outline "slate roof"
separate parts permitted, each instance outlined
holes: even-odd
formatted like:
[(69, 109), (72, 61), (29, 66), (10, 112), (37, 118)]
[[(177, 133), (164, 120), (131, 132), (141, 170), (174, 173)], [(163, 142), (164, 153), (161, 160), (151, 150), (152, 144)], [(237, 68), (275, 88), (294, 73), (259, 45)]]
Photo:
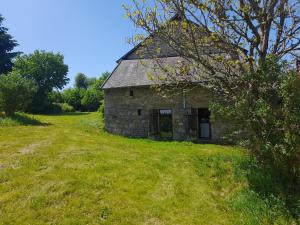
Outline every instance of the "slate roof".
[[(147, 40), (155, 37), (156, 33), (153, 33), (151, 34), (143, 41), (138, 44), (133, 48), (125, 54), (119, 59), (117, 61), (118, 64), (121, 60), (127, 60), (129, 56), (141, 47), (143, 46), (143, 45)], [(167, 22), (169, 23), (176, 20), (181, 20), (182, 18), (182, 16), (178, 13), (177, 13)], [(176, 55), (172, 55), (172, 57), (177, 56), (178, 56), (177, 53)], [(195, 24), (194, 22), (190, 21), (188, 22), (190, 22), (194, 24)], [(171, 55), (167, 55), (170, 56), (171, 58)]]
[[(118, 65), (102, 86), (103, 89), (118, 88), (126, 87), (143, 86), (149, 86), (155, 84), (152, 80), (149, 79), (149, 74), (155, 72), (154, 68), (157, 67), (157, 61), (154, 59), (137, 59), (135, 60), (124, 60), (120, 61)], [(179, 59), (183, 59), (180, 57), (167, 57), (162, 59), (163, 63), (170, 65), (175, 65)]]

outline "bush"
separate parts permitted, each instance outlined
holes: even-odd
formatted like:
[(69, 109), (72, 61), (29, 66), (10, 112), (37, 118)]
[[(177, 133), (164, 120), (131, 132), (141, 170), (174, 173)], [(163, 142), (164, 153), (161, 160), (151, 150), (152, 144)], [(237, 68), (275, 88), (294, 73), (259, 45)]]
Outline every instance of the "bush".
[[(268, 191), (276, 195), (285, 196), (287, 206), (293, 210), (298, 207), (300, 200), (300, 105), (300, 76), (298, 71), (293, 70), (284, 62), (279, 62), (274, 56), (269, 56), (267, 62), (261, 66), (255, 73), (245, 75), (243, 82), (253, 89), (243, 91), (242, 87), (232, 104), (221, 102), (216, 102), (211, 105), (214, 119), (220, 119), (228, 122), (233, 125), (234, 131), (237, 134), (236, 139), (245, 138), (252, 156), (262, 171), (269, 171), (267, 176), (257, 177), (256, 184), (259, 179), (261, 182), (265, 181), (271, 185), (263, 187), (265, 192)], [(276, 188), (270, 181), (277, 183)], [(243, 133), (247, 135), (239, 135)]]
[(102, 92), (94, 89), (90, 89), (86, 91), (81, 101), (81, 104), (85, 110), (90, 111), (97, 111), (100, 105), (100, 102), (103, 98)]
[(66, 103), (53, 103), (49, 112), (52, 113), (56, 114), (64, 112), (75, 112), (75, 109), (73, 107)]
[(50, 114), (57, 114), (62, 113), (62, 110), (60, 105), (63, 103), (52, 103), (52, 105), (51, 103), (47, 109), (47, 112)]
[(48, 96), (48, 101), (51, 103), (63, 103), (64, 100), (63, 97), (62, 93), (58, 91), (53, 91), (49, 93)]
[(79, 111), (83, 111), (84, 109), (81, 104), (81, 100), (83, 97), (86, 91), (87, 90), (79, 89), (68, 89), (63, 92), (63, 98), (64, 102), (71, 106), (76, 110)]
[(37, 89), (35, 83), (32, 81), (22, 77), (22, 76), (14, 72), (7, 75), (1, 75), (0, 78), (0, 108), (4, 111), (7, 116), (13, 116), (16, 111), (19, 110), (24, 110), (27, 105), (32, 102), (32, 97), (36, 91)]
[(104, 119), (104, 115), (105, 109), (104, 111), (105, 107), (105, 104), (103, 99), (100, 103), (100, 107), (99, 107), (98, 111), (102, 116)]
[(73, 107), (66, 103), (62, 103), (64, 104), (60, 104), (61, 110), (63, 112), (75, 112), (75, 109)]

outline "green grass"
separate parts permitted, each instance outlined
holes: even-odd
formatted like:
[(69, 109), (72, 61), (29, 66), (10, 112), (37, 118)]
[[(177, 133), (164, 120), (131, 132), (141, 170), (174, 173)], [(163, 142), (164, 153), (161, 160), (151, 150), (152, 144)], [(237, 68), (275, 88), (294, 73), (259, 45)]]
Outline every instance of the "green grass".
[(149, 140), (125, 138), (109, 134), (101, 130), (102, 124), (98, 113), (73, 113), (71, 114), (44, 116), (35, 116), (34, 120), (40, 121), (40, 125), (30, 126), (13, 126), (0, 122), (0, 168), (0, 224), (153, 224), (222, 224), (226, 225), (251, 224), (296, 224), (280, 204), (265, 201), (248, 188), (244, 166), (248, 161), (245, 151), (235, 147), (212, 145), (201, 145), (184, 142), (158, 142)]
[(27, 115), (23, 113), (16, 113), (14, 116), (10, 117), (5, 117), (5, 115), (4, 114), (0, 112), (0, 127), (17, 126), (33, 126), (48, 125), (43, 123), (36, 119), (35, 119), (34, 115)]

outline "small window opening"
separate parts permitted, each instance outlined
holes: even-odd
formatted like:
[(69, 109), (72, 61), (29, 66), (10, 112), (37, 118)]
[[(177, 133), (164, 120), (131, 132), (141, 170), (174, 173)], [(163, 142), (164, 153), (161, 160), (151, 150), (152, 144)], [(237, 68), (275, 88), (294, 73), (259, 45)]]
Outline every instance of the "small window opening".
[(133, 97), (134, 95), (133, 90), (130, 90), (130, 96)]
[(141, 116), (142, 110), (143, 109), (138, 109), (137, 113), (138, 111), (138, 116)]

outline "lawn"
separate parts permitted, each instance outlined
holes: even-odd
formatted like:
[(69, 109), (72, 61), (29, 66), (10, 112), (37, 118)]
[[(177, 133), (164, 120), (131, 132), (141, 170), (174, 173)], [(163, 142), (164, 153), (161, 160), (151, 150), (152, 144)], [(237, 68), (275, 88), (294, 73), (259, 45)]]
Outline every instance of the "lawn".
[(71, 114), (48, 116), (37, 116), (25, 119), (31, 125), (23, 126), (21, 118), (12, 123), (0, 119), (0, 224), (153, 224), (157, 225), (164, 224), (222, 224), (226, 225), (245, 224), (296, 224), (281, 207), (266, 202), (248, 188), (246, 173), (248, 158), (245, 150), (235, 147), (212, 145), (202, 145), (185, 142), (161, 142), (139, 139), (131, 139), (109, 134), (102, 130), (101, 117), (96, 113), (75, 113)]

